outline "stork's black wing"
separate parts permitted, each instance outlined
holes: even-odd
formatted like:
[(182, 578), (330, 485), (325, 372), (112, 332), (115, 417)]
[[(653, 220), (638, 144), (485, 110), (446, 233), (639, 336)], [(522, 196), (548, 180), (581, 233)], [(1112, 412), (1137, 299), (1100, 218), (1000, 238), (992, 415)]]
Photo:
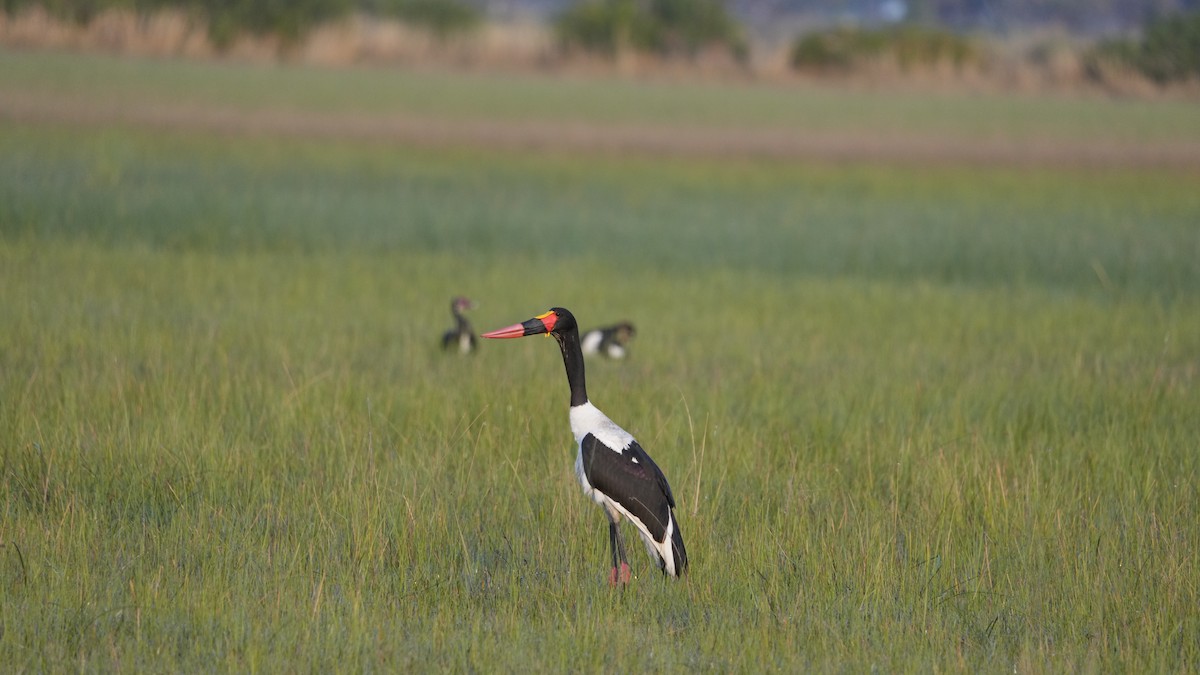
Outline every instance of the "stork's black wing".
[(670, 507), (675, 508), (675, 503), (671, 489), (665, 476), (650, 456), (649, 456), (635, 439), (629, 447), (624, 450), (624, 454), (644, 465), (648, 465), (651, 469), (656, 477), (660, 488), (665, 496)]
[(589, 433), (582, 439), (581, 448), (583, 471), (591, 486), (619, 504), (646, 527), (655, 541), (662, 541), (674, 502), (669, 485), (661, 471), (635, 440), (624, 450), (616, 450), (608, 447), (593, 435)]

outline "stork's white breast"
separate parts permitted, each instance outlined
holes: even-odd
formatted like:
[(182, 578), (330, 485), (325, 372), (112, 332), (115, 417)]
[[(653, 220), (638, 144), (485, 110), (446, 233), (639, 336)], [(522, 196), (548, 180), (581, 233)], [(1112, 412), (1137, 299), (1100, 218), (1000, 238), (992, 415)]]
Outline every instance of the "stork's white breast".
[(570, 421), (573, 434), (577, 443), (580, 443), (587, 434), (591, 434), (604, 444), (615, 451), (619, 451), (629, 446), (634, 440), (633, 436), (616, 424), (589, 402), (570, 408)]

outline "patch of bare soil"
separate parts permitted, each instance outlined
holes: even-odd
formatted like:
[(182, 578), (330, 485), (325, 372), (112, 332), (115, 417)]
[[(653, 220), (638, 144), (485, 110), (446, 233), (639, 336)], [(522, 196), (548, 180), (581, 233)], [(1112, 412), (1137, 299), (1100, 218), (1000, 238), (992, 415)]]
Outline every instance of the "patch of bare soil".
[(452, 146), (660, 156), (770, 158), (784, 160), (867, 161), (895, 163), (1095, 167), (1170, 167), (1200, 170), (1200, 145), (1194, 142), (1158, 143), (1062, 139), (971, 139), (910, 134), (852, 133), (824, 133), (779, 129), (719, 128), (482, 119), (450, 120), (400, 115), (378, 115), (267, 109), (244, 109), (112, 101), (101, 102), (16, 91), (0, 91), (0, 119), (11, 122), (93, 127), (121, 126), (235, 135), (331, 139), (441, 147)]

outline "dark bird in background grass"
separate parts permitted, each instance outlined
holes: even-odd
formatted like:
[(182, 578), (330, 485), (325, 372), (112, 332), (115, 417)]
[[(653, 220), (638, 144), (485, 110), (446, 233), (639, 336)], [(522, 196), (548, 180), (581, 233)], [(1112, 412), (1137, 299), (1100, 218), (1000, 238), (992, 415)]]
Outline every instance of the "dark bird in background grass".
[(598, 354), (613, 359), (623, 359), (627, 353), (627, 343), (637, 334), (634, 326), (628, 322), (622, 322), (615, 325), (593, 329), (583, 333), (581, 339), (582, 350), (585, 355)]
[(671, 489), (663, 473), (632, 435), (613, 422), (590, 402), (586, 393), (584, 361), (576, 319), (567, 309), (554, 308), (525, 322), (482, 334), (486, 338), (513, 338), (542, 334), (552, 335), (560, 346), (570, 391), (570, 425), (578, 446), (576, 473), (586, 495), (602, 507), (608, 518), (613, 567), (610, 574), (610, 584), (627, 584), (631, 577), (624, 544), (618, 525), (622, 518), (629, 520), (637, 529), (650, 555), (664, 574), (678, 577), (687, 570), (688, 560), (679, 525), (674, 513), (675, 503)]
[(455, 327), (445, 332), (442, 337), (442, 349), (448, 351), (456, 351), (461, 354), (468, 354), (474, 352), (477, 348), (477, 339), (469, 322), (463, 314), (465, 310), (473, 309), (476, 305), (469, 299), (460, 295), (451, 300), (451, 311), (455, 320)]

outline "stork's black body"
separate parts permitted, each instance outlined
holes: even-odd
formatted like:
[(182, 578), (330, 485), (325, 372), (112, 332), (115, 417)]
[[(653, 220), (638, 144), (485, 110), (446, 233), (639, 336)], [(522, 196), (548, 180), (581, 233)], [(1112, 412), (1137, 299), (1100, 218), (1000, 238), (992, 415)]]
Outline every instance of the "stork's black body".
[(583, 476), (594, 489), (614, 500), (645, 526), (654, 541), (661, 541), (672, 516), (671, 510), (675, 505), (669, 484), (659, 468), (635, 440), (627, 447), (620, 451), (614, 451), (591, 433), (587, 433), (581, 442), (579, 459)]
[(456, 351), (463, 354), (473, 353), (477, 348), (477, 339), (469, 322), (462, 312), (474, 307), (474, 303), (466, 297), (459, 296), (451, 300), (451, 311), (456, 323), (454, 328), (446, 331), (442, 337), (442, 349), (448, 351)]
[(636, 335), (636, 331), (632, 323), (625, 322), (587, 331), (581, 335), (581, 346), (584, 354), (597, 354), (613, 359), (620, 359), (625, 357), (627, 353), (627, 342)]
[(570, 389), (570, 422), (578, 447), (576, 472), (585, 493), (602, 507), (609, 518), (613, 565), (610, 581), (615, 584), (629, 582), (630, 574), (624, 544), (618, 526), (623, 517), (635, 525), (651, 556), (666, 575), (680, 576), (687, 570), (688, 561), (679, 525), (674, 513), (675, 503), (671, 489), (663, 473), (635, 439), (589, 402), (586, 391), (583, 357), (577, 324), (572, 314), (563, 308), (554, 308), (549, 312), (522, 323), (488, 333), (483, 337), (510, 338), (547, 333), (555, 337), (560, 347)]

